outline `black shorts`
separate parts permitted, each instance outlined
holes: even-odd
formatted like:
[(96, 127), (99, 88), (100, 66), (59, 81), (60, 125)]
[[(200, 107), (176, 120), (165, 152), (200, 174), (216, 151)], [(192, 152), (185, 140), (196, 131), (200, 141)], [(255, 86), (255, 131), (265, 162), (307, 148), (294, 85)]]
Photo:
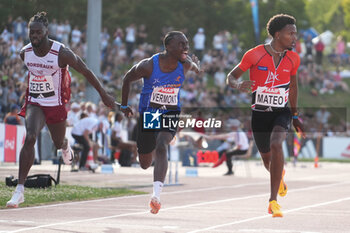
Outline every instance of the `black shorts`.
[(257, 146), (259, 152), (266, 153), (270, 151), (270, 139), (273, 128), (278, 125), (283, 127), (287, 131), (289, 130), (291, 122), (291, 113), (289, 108), (285, 108), (280, 111), (266, 112), (252, 111), (252, 116), (251, 123), (254, 139)]
[[(137, 124), (137, 143), (138, 153), (140, 154), (144, 154), (152, 152), (155, 149), (156, 145), (156, 140), (159, 133), (160, 132), (167, 132), (171, 133), (173, 137), (174, 137), (177, 131), (177, 127), (175, 128), (173, 127), (155, 130), (144, 130), (143, 127), (143, 117), (141, 113)], [(163, 115), (172, 115), (177, 116), (181, 113), (178, 111), (171, 111), (173, 112), (168, 112)], [(174, 117), (173, 120), (176, 120), (175, 121), (179, 119), (178, 117)]]

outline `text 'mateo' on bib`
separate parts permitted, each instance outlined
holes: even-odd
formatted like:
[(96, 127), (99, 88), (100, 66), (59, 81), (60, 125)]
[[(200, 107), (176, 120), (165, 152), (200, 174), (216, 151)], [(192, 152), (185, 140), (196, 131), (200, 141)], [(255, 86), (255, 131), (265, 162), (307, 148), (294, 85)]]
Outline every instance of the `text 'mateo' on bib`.
[(275, 88), (263, 87), (259, 86), (257, 89), (255, 99), (255, 103), (256, 105), (260, 105), (268, 107), (274, 107), (281, 108), (285, 107), (286, 104), (288, 100), (288, 94), (284, 88)]

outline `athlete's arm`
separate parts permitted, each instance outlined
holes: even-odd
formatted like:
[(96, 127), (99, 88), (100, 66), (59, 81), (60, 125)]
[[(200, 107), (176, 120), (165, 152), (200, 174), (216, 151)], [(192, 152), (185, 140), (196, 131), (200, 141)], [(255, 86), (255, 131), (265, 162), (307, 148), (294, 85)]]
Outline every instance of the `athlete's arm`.
[(246, 70), (250, 69), (252, 65), (255, 58), (255, 54), (253, 50), (249, 50), (249, 51), (245, 53), (240, 63), (229, 72), (226, 79), (226, 84), (233, 88), (239, 89), (240, 91), (249, 92), (251, 87), (254, 83), (254, 82), (249, 80), (239, 81), (238, 80)]
[(63, 68), (67, 66), (68, 65), (73, 68), (84, 76), (88, 81), (98, 92), (104, 104), (109, 107), (114, 108), (116, 107), (114, 99), (115, 98), (108, 94), (102, 86), (100, 82), (93, 72), (89, 69), (79, 56), (74, 53), (68, 48), (62, 47), (59, 52), (58, 63), (59, 63), (59, 67)]
[(23, 62), (24, 60), (24, 53), (25, 55), (24, 50), (23, 48), (20, 52), (20, 57), (22, 60)]
[(239, 81), (238, 80), (242, 75), (245, 71), (244, 71), (237, 65), (236, 67), (231, 70), (227, 76), (226, 80), (226, 84), (233, 88), (240, 89), (238, 90), (248, 92), (250, 89), (253, 84), (254, 86), (254, 81), (247, 80)]
[[(150, 58), (141, 61), (137, 64), (132, 67), (125, 75), (123, 79), (122, 88), (122, 100), (121, 105), (123, 106), (127, 106), (128, 104), (128, 100), (130, 89), (131, 83), (135, 81), (139, 80), (143, 78), (148, 78), (151, 76), (153, 69), (153, 60)], [(128, 117), (134, 114), (133, 113), (130, 107), (126, 107), (128, 108), (121, 108), (121, 110), (124, 114), (127, 118)]]
[[(295, 75), (291, 75), (290, 81), (289, 98), (290, 107), (291, 107), (292, 116), (298, 116), (298, 101), (297, 99), (298, 95), (298, 91), (297, 76)], [(293, 125), (295, 128), (297, 132), (301, 132), (304, 138), (305, 138), (304, 128), (303, 125), (298, 118), (296, 119), (293, 118)]]

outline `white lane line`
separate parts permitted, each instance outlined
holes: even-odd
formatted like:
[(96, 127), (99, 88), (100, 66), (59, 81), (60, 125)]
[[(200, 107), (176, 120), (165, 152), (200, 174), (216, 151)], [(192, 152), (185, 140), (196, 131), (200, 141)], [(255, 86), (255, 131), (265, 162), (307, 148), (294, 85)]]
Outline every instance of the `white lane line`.
[[(207, 231), (223, 227), (230, 226), (238, 224), (252, 221), (270, 217), (271, 219), (271, 215), (269, 214), (264, 215), (260, 216), (244, 219), (228, 223), (217, 225), (205, 228), (199, 229), (193, 231), (187, 232), (189, 233), (193, 233)], [(349, 201), (350, 199), (350, 197), (345, 197), (347, 198), (343, 198), (331, 201), (314, 204), (297, 208), (285, 211), (283, 212), (285, 213), (289, 213), (298, 211), (310, 208), (318, 207), (326, 205), (328, 205), (345, 201)]]
[[(47, 208), (52, 207), (56, 207), (69, 205), (73, 205), (97, 202), (113, 200), (117, 200), (133, 198), (148, 196), (150, 195), (148, 194), (143, 194), (141, 195), (125, 196), (121, 197), (117, 197), (101, 199), (82, 201), (64, 202), (66, 203), (50, 204), (46, 205), (29, 207), (12, 209), (0, 209), (0, 214), (1, 212), (12, 211), (18, 211)], [(207, 188), (194, 189), (188, 190), (184, 190), (168, 192), (163, 192), (162, 195), (167, 195), (183, 193), (199, 192), (213, 190), (225, 189), (236, 188), (240, 188), (250, 186), (262, 185), (269, 184), (269, 182), (257, 182), (255, 183), (243, 184), (227, 186), (218, 186)], [(291, 182), (292, 181), (298, 180), (297, 181), (307, 180), (307, 178), (301, 179), (303, 178), (299, 178), (294, 180), (292, 178)], [(322, 178), (322, 175), (316, 177), (321, 178)], [(330, 175), (325, 175), (323, 176), (327, 177)], [(293, 193), (293, 190), (288, 191)]]
[[(94, 218), (85, 219), (65, 222), (56, 223), (44, 225), (33, 227), (19, 229), (14, 231), (9, 232), (19, 232), (38, 229), (48, 227), (71, 224), (74, 223), (79, 223), (93, 221), (108, 219), (129, 216), (147, 214), (149, 214), (149, 211), (143, 211), (141, 212), (136, 212), (109, 216)], [(232, 201), (242, 200), (247, 199), (267, 196), (271, 193), (263, 193), (265, 194), (260, 194), (242, 197), (238, 197), (234, 198), (203, 202), (185, 205), (166, 208), (162, 209), (162, 212), (176, 209), (180, 209), (199, 206), (214, 204)], [(293, 190), (295, 192), (299, 192), (312, 189), (326, 188), (338, 185), (343, 185), (350, 182), (342, 182), (334, 184), (322, 185), (315, 186), (306, 188), (302, 188)], [(267, 214), (267, 215), (260, 216), (247, 219), (234, 222), (235, 223), (227, 223), (228, 225), (237, 224), (242, 222), (246, 222), (255, 220), (271, 216)], [(218, 225), (213, 228), (214, 229), (219, 227), (226, 226), (226, 224), (221, 224), (223, 225)], [(285, 211), (286, 214), (291, 211)], [(309, 208), (304, 206), (302, 208)], [(202, 229), (199, 230), (202, 231)]]
[[(1, 209), (0, 212), (13, 211), (19, 211), (26, 210), (39, 209), (52, 207), (56, 207), (70, 205), (82, 204), (98, 202), (104, 201), (117, 200), (127, 199), (134, 198), (149, 196), (151, 194), (143, 194), (139, 195), (127, 196), (120, 197), (116, 197), (101, 199), (82, 201), (71, 202), (54, 204), (45, 205), (41, 206), (27, 207), (23, 208), (7, 209)], [(254, 183), (244, 184), (225, 186), (218, 186), (207, 188), (205, 188), (186, 190), (167, 192), (163, 192), (162, 195), (167, 195), (183, 193), (199, 192), (212, 190), (227, 189), (232, 189), (245, 187), (249, 186), (264, 185), (268, 184), (268, 182), (261, 182), (257, 183)]]
[(147, 214), (149, 214), (149, 211), (144, 211), (142, 212), (138, 212), (123, 214), (121, 214), (109, 216), (94, 218), (86, 219), (71, 221), (57, 223), (49, 224), (33, 227), (24, 228), (12, 231), (7, 231), (10, 233), (20, 232), (34, 230), (49, 227), (64, 225), (71, 224), (87, 222), (92, 221), (97, 221), (106, 219), (122, 217), (138, 215)]

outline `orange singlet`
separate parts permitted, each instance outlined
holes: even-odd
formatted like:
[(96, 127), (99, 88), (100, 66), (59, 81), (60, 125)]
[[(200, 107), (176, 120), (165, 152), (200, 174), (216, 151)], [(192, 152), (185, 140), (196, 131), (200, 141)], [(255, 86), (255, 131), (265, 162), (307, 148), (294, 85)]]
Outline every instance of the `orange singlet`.
[(283, 54), (279, 64), (275, 65), (271, 54), (266, 50), (265, 45), (260, 45), (251, 49), (244, 54), (242, 60), (238, 66), (243, 71), (250, 69), (250, 80), (255, 81), (255, 84), (252, 88), (252, 109), (260, 111), (271, 111), (275, 109), (287, 107), (290, 81), (291, 76), (296, 75), (300, 62), (300, 58), (298, 54), (292, 51), (287, 51)]

